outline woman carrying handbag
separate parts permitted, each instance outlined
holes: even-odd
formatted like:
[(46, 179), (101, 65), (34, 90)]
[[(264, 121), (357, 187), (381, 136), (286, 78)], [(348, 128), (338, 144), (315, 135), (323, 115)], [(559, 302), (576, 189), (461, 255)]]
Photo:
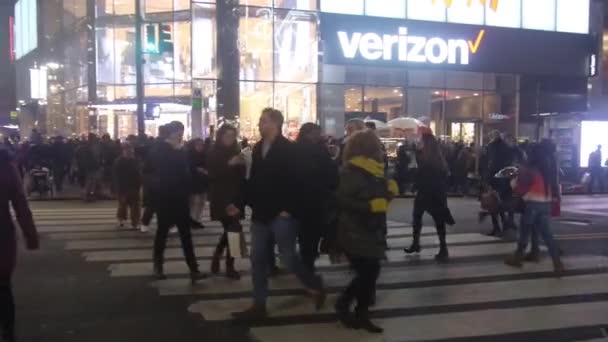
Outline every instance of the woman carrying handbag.
[(234, 266), (235, 260), (231, 252), (235, 250), (235, 246), (229, 246), (229, 237), (235, 232), (240, 239), (239, 245), (243, 240), (242, 228), (240, 221), (244, 216), (244, 202), (242, 198), (242, 192), (245, 179), (246, 169), (245, 162), (240, 153), (240, 149), (236, 139), (237, 135), (236, 129), (229, 125), (224, 125), (217, 131), (216, 142), (209, 153), (208, 162), (208, 171), (210, 182), (210, 206), (211, 220), (221, 222), (224, 230), (213, 256), (211, 267), (211, 274), (218, 274), (220, 270), (220, 259), (226, 248), (226, 277), (237, 280), (241, 275), (236, 271)]

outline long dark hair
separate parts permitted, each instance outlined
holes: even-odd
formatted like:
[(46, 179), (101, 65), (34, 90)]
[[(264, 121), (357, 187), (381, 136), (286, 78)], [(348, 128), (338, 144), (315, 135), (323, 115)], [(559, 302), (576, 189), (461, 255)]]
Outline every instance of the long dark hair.
[(538, 171), (542, 176), (545, 187), (545, 195), (549, 195), (549, 189), (554, 195), (559, 191), (558, 180), (557, 160), (555, 154), (555, 148), (552, 142), (547, 140), (545, 140), (540, 143), (535, 143), (530, 146), (528, 154), (527, 166)]
[(319, 125), (312, 123), (305, 123), (300, 128), (298, 136), (296, 140), (297, 143), (311, 143), (309, 138), (310, 134), (316, 131), (321, 131), (321, 127)]
[(417, 156), (419, 165), (421, 163), (436, 169), (438, 169), (445, 173), (449, 172), (448, 171), (448, 166), (443, 154), (441, 147), (438, 141), (433, 135), (429, 134), (423, 134), (421, 140), (423, 146), (421, 150)]

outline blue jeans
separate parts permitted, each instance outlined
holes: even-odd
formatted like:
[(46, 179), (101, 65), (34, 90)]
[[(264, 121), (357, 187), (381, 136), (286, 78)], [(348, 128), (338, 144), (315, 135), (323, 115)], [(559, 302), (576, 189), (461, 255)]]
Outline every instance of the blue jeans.
[(321, 279), (304, 266), (296, 250), (296, 243), (298, 232), (297, 222), (291, 218), (278, 217), (269, 223), (252, 222), (251, 231), (251, 251), (250, 255), (252, 267), (252, 278), (254, 290), (253, 296), (256, 306), (264, 307), (266, 303), (266, 299), (268, 295), (268, 274), (270, 270), (270, 261), (268, 257), (268, 249), (273, 248), (272, 241), (273, 236), (279, 250), (279, 256), (283, 265), (291, 272), (295, 274), (299, 280), (307, 289), (318, 290), (321, 288)]
[(551, 256), (555, 260), (559, 258), (559, 251), (552, 232), (550, 228), (551, 212), (551, 202), (537, 202), (527, 201), (525, 204), (525, 209), (521, 219), (521, 223), (518, 247), (518, 251), (522, 253), (525, 251), (531, 234), (533, 239), (537, 240), (539, 234), (543, 238)]

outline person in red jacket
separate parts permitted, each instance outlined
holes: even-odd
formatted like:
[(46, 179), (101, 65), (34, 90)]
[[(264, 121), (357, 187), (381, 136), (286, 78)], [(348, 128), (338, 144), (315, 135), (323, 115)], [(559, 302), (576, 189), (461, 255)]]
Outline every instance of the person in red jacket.
[(9, 205), (13, 207), (18, 222), (23, 232), (28, 250), (39, 249), (39, 241), (35, 225), (23, 189), (22, 183), (17, 170), (11, 161), (7, 150), (0, 150), (0, 331), (3, 341), (15, 342), (15, 307), (11, 283), (11, 279), (16, 263), (17, 246), (16, 229), (11, 217)]

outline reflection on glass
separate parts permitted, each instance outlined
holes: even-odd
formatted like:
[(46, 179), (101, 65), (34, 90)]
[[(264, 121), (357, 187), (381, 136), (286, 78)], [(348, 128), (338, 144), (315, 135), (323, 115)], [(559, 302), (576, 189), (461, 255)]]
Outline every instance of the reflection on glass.
[(216, 30), (215, 6), (203, 4), (193, 3), (193, 17), (192, 36), (197, 38), (192, 40), (192, 59), (193, 77), (198, 78), (214, 78), (215, 73)]
[(273, 43), (271, 39), (273, 32), (272, 13), (272, 9), (249, 7), (247, 8), (241, 8), (241, 15), (239, 27), (239, 45), (241, 65), (240, 72), (240, 79), (247, 80), (266, 80), (271, 81), (273, 77)]
[(359, 86), (344, 86), (344, 112), (363, 112), (362, 100), (363, 102), (363, 89)]
[(110, 60), (114, 62), (114, 79), (116, 83), (123, 84), (132, 84), (136, 83), (135, 66), (135, 49), (134, 45), (135, 39), (135, 27), (116, 27), (113, 29), (114, 33), (114, 54)]
[(309, 122), (316, 123), (317, 119), (316, 110), (316, 88), (315, 84), (275, 83), (274, 107), (283, 112), (285, 120), (284, 132), (287, 137), (292, 140), (296, 139), (299, 132), (299, 127), (303, 124)]
[(379, 119), (381, 118), (388, 121), (403, 115), (404, 111), (403, 109), (405, 96), (403, 88), (397, 87), (365, 87), (364, 92), (364, 112), (377, 114), (373, 118)]
[(144, 81), (147, 83), (167, 83), (175, 80), (180, 81), (189, 81), (191, 76), (190, 45), (190, 22), (176, 22), (174, 23), (149, 23), (144, 26), (144, 30), (146, 35), (146, 52), (144, 56), (145, 61), (144, 66)]
[(113, 1), (115, 0), (95, 0), (96, 6), (96, 12), (98, 16), (102, 16), (111, 15), (114, 13), (114, 6)]
[(243, 136), (255, 139), (259, 138), (258, 123), (262, 109), (273, 106), (273, 84), (270, 82), (240, 82), (240, 121), (241, 133)]
[(116, 86), (112, 88), (114, 89), (113, 100), (107, 99), (110, 101), (122, 99), (132, 99), (136, 98), (136, 86), (134, 85), (116, 85)]
[(276, 16), (274, 33), (275, 49), (275, 80), (298, 82), (316, 82), (317, 78), (317, 66), (318, 62), (317, 49), (317, 19), (315, 15), (306, 12), (292, 11), (284, 11), (280, 10), (275, 12)]

